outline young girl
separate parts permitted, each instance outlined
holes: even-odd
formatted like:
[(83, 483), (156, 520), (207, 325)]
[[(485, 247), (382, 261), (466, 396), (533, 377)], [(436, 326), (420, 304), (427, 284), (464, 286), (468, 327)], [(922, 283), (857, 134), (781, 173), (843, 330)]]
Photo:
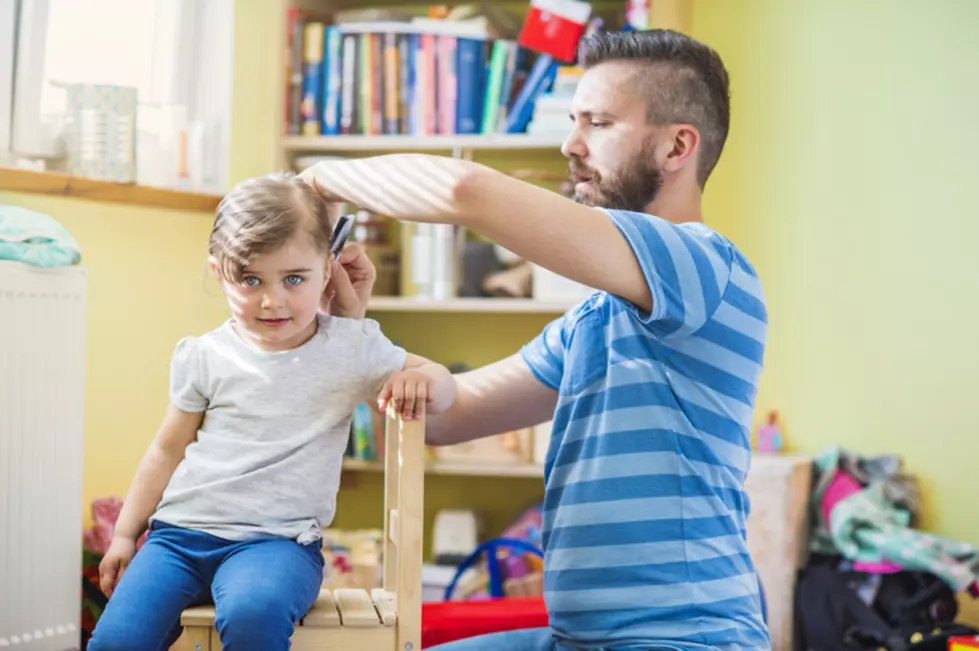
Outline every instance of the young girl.
[[(360, 402), (377, 400), (381, 410), (391, 398), (403, 417), (410, 417), (421, 401), (431, 413), (448, 409), (454, 398), (454, 381), (446, 369), (391, 344), (374, 321), (325, 316), (317, 312), (331, 273), (332, 223), (319, 190), (294, 176), (273, 175), (240, 183), (220, 202), (209, 244), (209, 265), (221, 282), (233, 316), (204, 336), (184, 338), (177, 344), (171, 365), (170, 402), (164, 421), (139, 466), (118, 520), (115, 537), (100, 567), (101, 588), (111, 597), (88, 645), (92, 651), (168, 649), (180, 634), (179, 615), (186, 607), (213, 599), (221, 642), (226, 651), (287, 649), (295, 625), (318, 596), (323, 576), (321, 530), (333, 520), (342, 462), (353, 410)], [(148, 525), (151, 533), (137, 555), (136, 542)]]

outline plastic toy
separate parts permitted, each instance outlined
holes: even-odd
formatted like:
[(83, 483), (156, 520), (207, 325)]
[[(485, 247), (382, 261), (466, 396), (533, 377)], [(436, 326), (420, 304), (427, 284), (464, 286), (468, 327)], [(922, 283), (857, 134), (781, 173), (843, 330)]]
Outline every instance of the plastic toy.
[(757, 432), (756, 445), (756, 449), (762, 452), (774, 453), (782, 451), (784, 444), (783, 435), (781, 427), (777, 422), (777, 410), (770, 411), (767, 423), (759, 428)]

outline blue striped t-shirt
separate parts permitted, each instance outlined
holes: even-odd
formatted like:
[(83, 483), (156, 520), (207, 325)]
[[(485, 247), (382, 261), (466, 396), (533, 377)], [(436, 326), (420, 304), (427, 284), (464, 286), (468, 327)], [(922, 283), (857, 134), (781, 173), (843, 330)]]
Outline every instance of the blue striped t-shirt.
[(748, 497), (743, 484), (750, 464), (750, 430), (767, 329), (767, 316), (761, 284), (751, 265), (731, 242), (701, 223), (674, 224), (646, 214), (611, 210), (607, 212), (637, 256), (654, 300), (651, 314), (607, 292), (598, 292), (550, 324), (521, 353), (538, 380), (560, 392), (546, 461), (543, 529), (545, 597), (554, 633), (575, 647), (615, 649), (767, 649), (771, 643), (762, 616), (758, 579), (746, 545)]

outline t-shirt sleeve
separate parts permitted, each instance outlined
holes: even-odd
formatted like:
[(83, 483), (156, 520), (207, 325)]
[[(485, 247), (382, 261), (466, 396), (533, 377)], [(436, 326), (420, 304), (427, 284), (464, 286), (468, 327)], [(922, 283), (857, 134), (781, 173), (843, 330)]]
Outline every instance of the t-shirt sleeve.
[(523, 359), (537, 379), (547, 386), (555, 390), (559, 390), (564, 372), (565, 352), (565, 325), (567, 316), (563, 315), (547, 324), (541, 332), (521, 349), (521, 354)]
[(207, 408), (208, 400), (203, 389), (199, 344), (198, 340), (193, 337), (187, 337), (180, 340), (176, 346), (171, 360), (170, 379), (170, 400), (173, 405), (185, 412), (202, 412)]
[(383, 334), (378, 323), (372, 319), (362, 319), (361, 369), (363, 380), (362, 385), (362, 400), (369, 401), (376, 399), (377, 395), (390, 375), (404, 368), (407, 353), (403, 348), (393, 343)]
[(652, 311), (647, 314), (631, 303), (631, 307), (643, 322), (654, 325), (663, 334), (690, 334), (698, 330), (713, 316), (720, 304), (730, 278), (734, 256), (730, 246), (725, 240), (701, 224), (675, 224), (648, 214), (627, 211), (607, 210), (610, 218), (628, 242), (640, 264), (652, 297)]

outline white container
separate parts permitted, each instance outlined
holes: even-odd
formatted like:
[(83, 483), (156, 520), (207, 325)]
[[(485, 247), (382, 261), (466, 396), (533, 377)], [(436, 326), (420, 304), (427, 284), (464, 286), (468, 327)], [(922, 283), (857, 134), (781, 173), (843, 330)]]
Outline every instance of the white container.
[(136, 182), (136, 124), (138, 92), (136, 88), (95, 84), (71, 84), (66, 89), (65, 143), (66, 147), (66, 171), (70, 174), (87, 178), (126, 183)]
[(415, 232), (411, 238), (411, 279), (416, 288), (416, 295), (420, 297), (433, 298), (433, 274), (432, 261), (434, 249), (433, 225), (421, 223), (415, 226)]
[(459, 276), (458, 269), (459, 262), (458, 247), (458, 240), (456, 229), (453, 225), (437, 224), (433, 226), (432, 251), (432, 280), (433, 298), (437, 300), (447, 300), (457, 297)]

